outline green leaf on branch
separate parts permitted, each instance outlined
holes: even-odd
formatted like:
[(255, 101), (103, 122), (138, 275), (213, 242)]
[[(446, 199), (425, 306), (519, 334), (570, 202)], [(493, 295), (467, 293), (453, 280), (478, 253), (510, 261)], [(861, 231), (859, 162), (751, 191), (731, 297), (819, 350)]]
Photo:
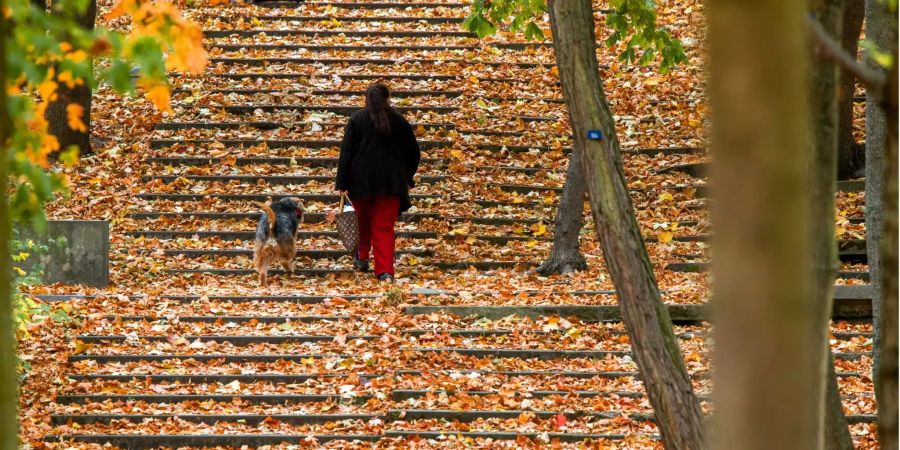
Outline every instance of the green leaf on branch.
[(474, 14), (467, 17), (463, 24), (466, 29), (477, 34), (481, 38), (497, 33), (496, 27), (481, 14)]
[[(682, 44), (664, 28), (658, 27), (654, 0), (610, 0), (605, 22), (611, 35), (603, 41), (607, 47), (614, 47), (625, 40), (625, 47), (618, 56), (620, 60), (647, 66), (658, 59), (659, 71), (663, 74), (676, 65), (687, 61)], [(463, 25), (466, 29), (475, 33), (482, 38), (496, 33), (499, 27), (504, 27), (513, 32), (522, 32), (527, 40), (543, 40), (545, 36), (538, 23), (548, 8), (545, 0), (495, 0), (485, 3), (485, 0), (476, 0), (472, 5), (470, 12)]]
[(859, 42), (861, 46), (869, 58), (884, 69), (887, 69), (891, 67), (893, 63), (893, 56), (890, 52), (880, 49), (872, 40), (864, 39)]
[(525, 35), (526, 39), (531, 40), (543, 40), (544, 36), (543, 32), (540, 28), (536, 23), (532, 21), (528, 25), (525, 30)]

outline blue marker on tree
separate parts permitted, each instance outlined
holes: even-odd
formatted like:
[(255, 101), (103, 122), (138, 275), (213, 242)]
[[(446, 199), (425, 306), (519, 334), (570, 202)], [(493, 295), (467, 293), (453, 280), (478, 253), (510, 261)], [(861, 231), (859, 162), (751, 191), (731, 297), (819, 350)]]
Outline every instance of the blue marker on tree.
[(591, 140), (601, 140), (602, 138), (602, 131), (600, 130), (588, 130), (587, 133), (587, 138)]

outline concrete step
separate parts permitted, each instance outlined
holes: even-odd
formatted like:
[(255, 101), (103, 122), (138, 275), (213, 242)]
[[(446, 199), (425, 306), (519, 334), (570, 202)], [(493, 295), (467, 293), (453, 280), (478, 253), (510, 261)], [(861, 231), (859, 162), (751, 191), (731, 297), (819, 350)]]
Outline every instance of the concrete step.
[(543, 440), (556, 441), (569, 443), (586, 442), (597, 440), (622, 440), (626, 436), (617, 434), (592, 434), (553, 432), (537, 433), (529, 432), (477, 431), (459, 431), (455, 430), (441, 431), (395, 430), (388, 430), (383, 433), (385, 437), (419, 438), (428, 440), (437, 439), (451, 435), (469, 439), (485, 439), (507, 441), (524, 439), (531, 440)]
[(254, 43), (250, 42), (238, 43), (208, 42), (204, 44), (209, 48), (226, 51), (257, 50), (291, 51), (296, 50), (333, 52), (351, 52), (356, 51), (367, 52), (382, 52), (431, 51), (471, 51), (480, 49), (480, 45), (465, 45), (436, 43), (429, 45), (385, 45), (381, 44), (367, 45), (349, 45), (289, 44), (285, 43), (267, 44)]
[[(296, 140), (292, 139), (278, 140), (268, 139), (264, 140), (250, 139), (151, 139), (151, 148), (157, 149), (168, 147), (175, 145), (208, 146), (214, 144), (220, 144), (230, 147), (250, 147), (264, 144), (270, 148), (281, 148), (296, 147), (314, 149), (340, 147), (342, 141), (338, 140)], [(424, 150), (448, 147), (453, 145), (453, 141), (448, 140), (436, 141), (420, 140), (418, 142), (420, 149)], [(354, 111), (359, 109), (359, 107), (355, 107)]]
[(348, 355), (295, 354), (151, 354), (117, 354), (113, 355), (103, 354), (73, 354), (66, 359), (70, 362), (83, 361), (93, 361), (99, 364), (106, 363), (120, 363), (179, 360), (183, 361), (192, 360), (199, 362), (220, 361), (227, 363), (262, 362), (275, 362), (279, 361), (294, 362), (300, 362), (311, 359), (321, 359), (327, 357), (342, 358)]
[(182, 302), (189, 303), (197, 301), (220, 301), (234, 303), (257, 302), (282, 302), (302, 304), (317, 304), (333, 298), (338, 298), (349, 301), (354, 301), (378, 298), (380, 295), (368, 294), (326, 294), (318, 295), (310, 294), (308, 295), (202, 295), (160, 295), (159, 298), (163, 300)]
[[(230, 249), (167, 249), (162, 251), (167, 256), (183, 256), (191, 258), (208, 257), (218, 257), (222, 256), (231, 257), (251, 257), (254, 253), (253, 249), (249, 248), (234, 248)], [(338, 259), (346, 256), (350, 256), (351, 253), (342, 249), (298, 249), (296, 257), (301, 258), (324, 259)], [(402, 250), (399, 249), (395, 252), (398, 257), (404, 255), (412, 255), (422, 257), (433, 256), (434, 252), (430, 249), (418, 249)]]
[[(465, 75), (406, 73), (373, 73), (369, 74), (349, 73), (332, 74), (344, 80), (361, 80), (366, 81), (389, 80), (398, 80), (396, 79), (423, 81), (444, 81), (461, 80)], [(208, 75), (214, 78), (237, 79), (307, 79), (314, 75), (303, 73), (223, 73)], [(507, 82), (514, 81), (514, 78), (503, 77), (479, 79), (482, 82)]]
[[(178, 316), (178, 321), (185, 323), (244, 323), (253, 322), (273, 324), (278, 324), (292, 322), (298, 322), (307, 323), (324, 321), (329, 322), (350, 320), (351, 316), (341, 315), (305, 315), (301, 316), (297, 315), (285, 316), (232, 316), (224, 315), (190, 316)], [(107, 315), (102, 318), (108, 321), (142, 321), (147, 322), (168, 321), (168, 318), (149, 315)]]
[(235, 37), (255, 37), (261, 34), (271, 37), (303, 36), (312, 37), (330, 37), (334, 36), (388, 38), (477, 38), (477, 34), (467, 31), (445, 31), (433, 30), (427, 31), (405, 30), (401, 31), (389, 30), (318, 29), (255, 29), (253, 30), (203, 30), (203, 36), (208, 39)]
[[(179, 337), (191, 342), (197, 341), (206, 342), (229, 343), (236, 346), (243, 346), (262, 343), (278, 344), (289, 343), (307, 343), (334, 342), (337, 337), (330, 335), (205, 335), (187, 335)], [(168, 336), (148, 335), (131, 336), (119, 335), (79, 335), (75, 339), (87, 343), (121, 343), (133, 339), (148, 341), (166, 342), (172, 338)], [(376, 339), (380, 336), (368, 335), (350, 335), (344, 337), (347, 341)]]
[[(666, 270), (684, 273), (690, 273), (709, 272), (711, 265), (709, 262), (675, 262), (666, 265)], [(869, 274), (868, 271), (840, 270), (837, 273), (837, 277), (843, 279), (857, 279), (868, 282), (869, 278)]]
[(419, 58), (407, 59), (373, 58), (344, 58), (340, 59), (330, 58), (273, 57), (251, 58), (219, 57), (212, 57), (209, 61), (214, 64), (237, 64), (255, 67), (266, 66), (272, 64), (299, 64), (352, 66), (353, 65), (369, 65), (390, 66), (408, 64), (433, 65), (456, 64), (464, 64), (468, 67), (479, 65), (497, 67), (510, 66), (522, 68), (537, 68), (548, 69), (557, 66), (553, 63), (522, 62), (512, 61), (494, 61), (447, 59), (423, 59)]
[[(504, 269), (519, 269), (523, 270), (537, 266), (538, 262), (530, 261), (422, 261), (415, 267), (432, 267), (445, 270), (464, 270), (471, 269), (485, 271)], [(162, 273), (171, 274), (201, 274), (223, 276), (241, 276), (256, 275), (255, 270), (245, 269), (198, 268), (200, 269), (164, 269)], [(357, 273), (350, 269), (295, 269), (292, 273), (296, 276), (318, 277), (323, 276), (351, 276)], [(271, 275), (284, 275), (282, 270), (277, 269), (267, 271)]]
[(567, 350), (502, 349), (474, 348), (464, 348), (458, 347), (448, 348), (414, 347), (412, 350), (419, 353), (452, 353), (467, 356), (472, 356), (482, 358), (509, 358), (551, 360), (556, 359), (571, 359), (575, 358), (596, 359), (602, 359), (612, 357), (623, 357), (630, 354), (630, 352), (624, 351)]
[[(549, 316), (574, 317), (586, 322), (617, 322), (622, 320), (621, 311), (617, 305), (549, 305), (505, 306), (446, 305), (444, 306), (406, 306), (405, 313), (411, 315), (428, 315), (436, 313), (451, 314), (461, 317), (477, 316), (493, 320), (498, 320), (511, 315), (533, 318), (537, 318)], [(845, 320), (866, 319), (871, 318), (871, 299), (852, 296), (843, 296), (839, 290), (836, 294), (833, 304), (833, 318)], [(666, 303), (672, 323), (681, 324), (699, 323), (708, 320), (707, 310), (705, 304), (678, 304)]]
[[(335, 175), (150, 175), (141, 177), (142, 182), (161, 181), (165, 183), (171, 183), (178, 180), (185, 180), (199, 182), (214, 182), (227, 183), (231, 182), (248, 183), (264, 183), (270, 185), (297, 185), (311, 183), (330, 183), (335, 181)], [(422, 184), (436, 184), (447, 180), (448, 176), (423, 175), (425, 176), (418, 176), (418, 182)]]
[[(129, 216), (137, 220), (152, 220), (162, 218), (185, 218), (219, 220), (257, 220), (263, 215), (262, 211), (258, 212), (159, 212), (144, 212), (132, 213)], [(438, 219), (441, 217), (436, 213), (403, 213), (398, 220), (403, 223), (416, 222), (428, 219)], [(327, 213), (308, 213), (304, 215), (304, 223), (310, 224), (326, 222), (327, 218)]]
[[(321, 105), (299, 104), (248, 104), (246, 105), (239, 105), (217, 106), (216, 109), (220, 109), (233, 114), (252, 114), (258, 111), (270, 112), (285, 111), (296, 111), (300, 112), (315, 111), (323, 111), (330, 112), (341, 115), (349, 115), (361, 109), (361, 105)], [(394, 108), (403, 113), (422, 113), (445, 114), (461, 110), (455, 106), (410, 106), (408, 107), (398, 107)]]
[[(377, 10), (381, 9), (429, 8), (451, 8), (458, 9), (471, 7), (469, 3), (461, 2), (404, 2), (400, 1), (380, 2), (355, 2), (333, 1), (303, 1), (302, 6), (324, 8)], [(281, 8), (300, 7), (302, 2), (296, 1), (260, 1), (253, 4), (262, 7), (276, 7)]]
[[(249, 128), (267, 130), (272, 130), (282, 128), (286, 125), (280, 122), (264, 121), (248, 121), (244, 122), (162, 122), (155, 124), (154, 129), (159, 130), (205, 129), (232, 129)], [(422, 127), (426, 129), (455, 129), (455, 124), (449, 123), (427, 123), (411, 122), (411, 126), (415, 128)], [(345, 123), (333, 124), (335, 128), (344, 127)], [(330, 124), (326, 124), (322, 126), (333, 126)]]
[[(231, 159), (209, 156), (190, 156), (188, 157), (153, 157), (145, 159), (148, 163), (172, 166), (197, 166), (214, 165), (218, 166), (225, 162), (241, 166), (260, 165), (311, 167), (326, 167), (333, 168), (337, 166), (338, 157), (238, 157)], [(422, 158), (419, 164), (441, 166), (446, 165), (449, 160), (445, 158)]]
[(335, 394), (212, 394), (75, 394), (71, 395), (58, 395), (55, 403), (64, 404), (74, 404), (94, 402), (105, 402), (109, 401), (116, 402), (141, 401), (149, 403), (172, 403), (206, 401), (231, 402), (237, 400), (248, 403), (277, 404), (288, 404), (333, 401), (339, 403), (344, 402), (349, 403), (367, 399), (363, 397), (348, 398)]
[[(249, 241), (255, 239), (255, 231), (199, 230), (138, 230), (126, 232), (126, 236), (135, 237), (142, 237), (158, 239), (173, 239), (198, 237), (199, 238), (218, 238), (224, 240), (240, 240)], [(397, 231), (395, 237), (409, 239), (438, 239), (438, 234), (434, 232), (413, 232)], [(298, 238), (302, 239), (328, 237), (337, 239), (339, 236), (336, 231), (301, 231), (298, 232)]]
[(182, 421), (196, 423), (215, 424), (221, 422), (241, 423), (249, 425), (259, 425), (264, 423), (268, 420), (274, 420), (282, 423), (294, 425), (311, 424), (320, 424), (350, 420), (368, 421), (376, 418), (385, 419), (383, 415), (371, 413), (369, 414), (273, 414), (269, 415), (259, 414), (161, 414), (157, 415), (149, 414), (52, 414), (50, 420), (52, 425), (64, 425), (70, 422), (81, 424), (108, 424), (114, 421), (126, 421), (138, 423), (149, 421), (165, 422), (170, 421)]
[[(348, 17), (341, 19), (356, 22), (364, 22), (425, 23), (433, 24), (448, 23), (463, 23), (465, 17), (452, 17), (430, 16), (419, 17), (413, 16), (370, 16)], [(258, 15), (253, 18), (260, 21), (329, 21), (335, 18), (331, 16), (294, 15)], [(306, 5), (310, 2), (304, 2)]]
[[(138, 194), (137, 197), (144, 200), (191, 201), (202, 200), (206, 198), (216, 199), (222, 201), (233, 201), (237, 202), (248, 201), (264, 201), (277, 200), (286, 197), (295, 197), (300, 199), (305, 202), (309, 202), (338, 203), (339, 197), (337, 193), (282, 193), (272, 192), (270, 193), (246, 194), (201, 194), (181, 193), (177, 194), (169, 193), (150, 193)], [(411, 194), (410, 196), (413, 201), (420, 200), (429, 200), (440, 198), (436, 195), (418, 194)]]
[(200, 384), (229, 383), (236, 381), (243, 383), (256, 383), (261, 382), (295, 384), (307, 382), (311, 380), (324, 382), (333, 379), (345, 378), (352, 375), (357, 376), (361, 379), (370, 379), (383, 377), (379, 374), (359, 374), (353, 373), (298, 374), (207, 374), (199, 373), (184, 375), (142, 373), (142, 374), (69, 374), (65, 378), (76, 381), (114, 381), (125, 382), (137, 380), (156, 383)]

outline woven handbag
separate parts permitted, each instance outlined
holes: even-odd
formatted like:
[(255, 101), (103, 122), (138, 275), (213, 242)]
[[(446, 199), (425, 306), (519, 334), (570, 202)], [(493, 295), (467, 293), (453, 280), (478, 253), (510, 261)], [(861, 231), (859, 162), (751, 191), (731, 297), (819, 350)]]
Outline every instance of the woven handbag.
[(338, 211), (335, 221), (337, 226), (337, 230), (339, 238), (347, 251), (353, 253), (357, 251), (359, 243), (359, 232), (358, 219), (349, 199), (346, 194), (341, 194)]

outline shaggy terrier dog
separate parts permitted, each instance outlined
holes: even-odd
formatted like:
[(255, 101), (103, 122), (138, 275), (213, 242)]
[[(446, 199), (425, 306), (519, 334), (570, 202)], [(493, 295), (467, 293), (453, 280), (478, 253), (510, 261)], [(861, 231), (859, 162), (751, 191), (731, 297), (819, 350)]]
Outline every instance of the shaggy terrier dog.
[(281, 264), (288, 277), (293, 273), (291, 264), (296, 254), (296, 236), (299, 224), (302, 219), (304, 211), (302, 204), (297, 198), (287, 197), (267, 204), (254, 202), (255, 205), (263, 209), (264, 213), (259, 220), (255, 238), (254, 253), (254, 265), (259, 276), (260, 286), (267, 285), (267, 274), (270, 264), (276, 260)]

